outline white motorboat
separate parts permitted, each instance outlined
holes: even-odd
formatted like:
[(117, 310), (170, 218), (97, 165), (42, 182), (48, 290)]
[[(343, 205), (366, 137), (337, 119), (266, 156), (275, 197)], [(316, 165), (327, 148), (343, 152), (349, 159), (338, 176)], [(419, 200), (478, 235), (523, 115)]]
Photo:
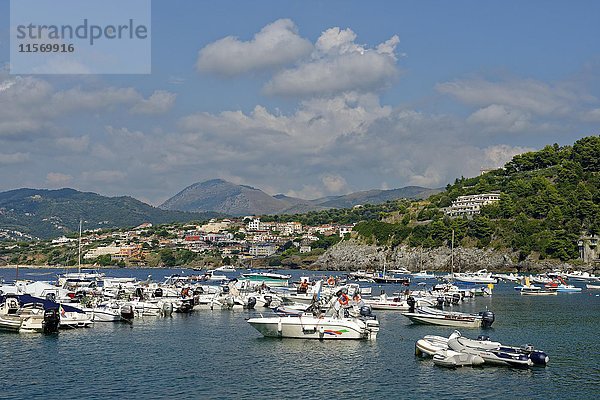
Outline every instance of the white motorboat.
[(318, 317), (312, 314), (304, 314), (297, 316), (283, 316), (250, 318), (247, 322), (266, 337), (285, 338), (311, 339), (328, 340), (360, 339), (375, 340), (379, 331), (379, 322), (374, 316), (368, 315), (361, 315), (361, 317), (338, 318), (331, 316)]
[(241, 274), (240, 281), (256, 282), (260, 284), (264, 284), (271, 287), (287, 287), (289, 284), (289, 280), (292, 275), (274, 273), (270, 272), (250, 272), (250, 273)]
[[(371, 298), (363, 298), (364, 303), (370, 306), (374, 310), (385, 310), (408, 311), (410, 307), (407, 301), (407, 296), (396, 295), (392, 297), (388, 297), (384, 291), (379, 296)], [(435, 306), (435, 302), (432, 298), (432, 300), (421, 298), (416, 298), (417, 305), (431, 306)]]
[(56, 333), (58, 329), (60, 318), (57, 308), (49, 309), (45, 309), (43, 304), (39, 303), (30, 303), (24, 304), (19, 296), (0, 296), (0, 330), (24, 333)]
[(436, 277), (434, 274), (425, 270), (421, 270), (423, 271), (417, 272), (412, 274), (413, 279), (435, 279)]
[(485, 284), (491, 283), (496, 285), (497, 279), (491, 276), (493, 275), (485, 269), (480, 270), (475, 272), (455, 273), (453, 275), (454, 280), (468, 283)]
[(590, 284), (586, 284), (586, 288), (589, 289), (600, 289), (600, 285)]
[(392, 274), (403, 275), (410, 275), (412, 274), (411, 271), (405, 268), (400, 268), (398, 269), (388, 269), (388, 272)]
[(235, 272), (236, 270), (234, 266), (230, 265), (224, 265), (222, 266), (214, 269), (216, 270), (214, 271), (231, 272)]
[(419, 324), (437, 325), (446, 326), (470, 328), (490, 328), (495, 319), (494, 313), (490, 311), (484, 311), (477, 314), (472, 314), (457, 312), (452, 312), (429, 307), (415, 307), (416, 300), (409, 298), (409, 304), (411, 307), (408, 312), (401, 314), (409, 319), (412, 323)]
[(83, 310), (91, 319), (94, 323), (101, 322), (117, 322), (121, 321), (121, 306), (118, 302), (114, 301), (106, 301), (98, 304), (92, 307), (83, 308)]

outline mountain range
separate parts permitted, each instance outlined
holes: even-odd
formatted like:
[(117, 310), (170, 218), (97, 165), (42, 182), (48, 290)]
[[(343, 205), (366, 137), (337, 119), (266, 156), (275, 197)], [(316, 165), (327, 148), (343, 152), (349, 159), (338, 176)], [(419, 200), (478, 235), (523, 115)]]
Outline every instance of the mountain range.
[(214, 179), (189, 186), (157, 208), (129, 196), (109, 197), (90, 192), (83, 192), (67, 188), (55, 190), (23, 188), (0, 193), (0, 240), (5, 239), (30, 240), (36, 238), (51, 238), (78, 231), (79, 220), (84, 220), (84, 229), (133, 227), (146, 222), (156, 224), (176, 222), (201, 221), (216, 217), (292, 213), (300, 213), (317, 210), (351, 207), (358, 204), (380, 203), (393, 199), (404, 197), (415, 199), (428, 197), (440, 190), (414, 187), (390, 190), (375, 190), (353, 193), (342, 196), (333, 196), (312, 200), (307, 200), (281, 195), (271, 196), (259, 189), (244, 185), (238, 185), (219, 179)]
[(410, 186), (398, 189), (384, 190), (373, 190), (356, 192), (345, 195), (331, 196), (310, 200), (292, 197), (281, 194), (272, 196), (259, 189), (245, 185), (239, 185), (220, 179), (214, 179), (193, 184), (187, 187), (177, 194), (160, 205), (161, 209), (194, 212), (200, 212), (213, 211), (234, 216), (274, 214), (291, 214), (322, 210), (332, 208), (348, 208), (360, 204), (377, 204), (400, 198), (423, 199), (439, 192), (443, 189), (431, 189), (415, 186)]

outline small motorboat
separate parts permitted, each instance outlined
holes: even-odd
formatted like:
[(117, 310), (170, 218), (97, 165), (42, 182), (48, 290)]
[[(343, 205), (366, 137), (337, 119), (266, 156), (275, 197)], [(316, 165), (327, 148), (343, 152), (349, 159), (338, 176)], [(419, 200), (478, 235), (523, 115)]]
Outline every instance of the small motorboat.
[(600, 289), (600, 285), (596, 284), (586, 284), (586, 288), (589, 289)]
[(440, 336), (428, 335), (417, 341), (415, 345), (415, 355), (420, 356), (426, 355), (434, 357), (434, 363), (437, 359), (437, 365), (448, 367), (454, 367), (462, 365), (478, 365), (478, 359), (471, 360), (472, 364), (469, 364), (470, 360), (466, 357), (446, 352), (451, 349), (454, 353), (469, 355), (481, 358), (486, 364), (505, 365), (516, 367), (546, 366), (549, 361), (548, 355), (544, 352), (536, 349), (531, 345), (525, 345), (520, 347), (504, 345), (498, 342), (493, 342), (486, 336), (479, 336), (476, 340), (463, 337), (459, 331), (455, 330), (448, 338)]
[(339, 318), (335, 316), (319, 316), (308, 313), (297, 315), (288, 314), (287, 316), (265, 317), (249, 318), (247, 322), (266, 337), (329, 340), (359, 339), (375, 340), (379, 331), (379, 322), (371, 312), (370, 307), (366, 306), (360, 308), (360, 317)]
[(536, 349), (531, 345), (525, 345), (521, 347), (511, 346), (507, 346), (500, 343), (491, 341), (488, 336), (480, 336), (476, 339), (471, 339), (463, 337), (459, 333), (448, 339), (448, 348), (455, 351), (480, 356), (489, 364), (506, 365), (515, 367), (546, 366), (549, 361), (548, 355), (544, 352)]
[(484, 311), (477, 314), (472, 314), (457, 312), (452, 312), (429, 307), (415, 307), (416, 300), (411, 296), (408, 300), (410, 307), (409, 312), (403, 313), (412, 323), (419, 324), (438, 325), (445, 326), (469, 328), (490, 328), (495, 319), (494, 313), (490, 311)]

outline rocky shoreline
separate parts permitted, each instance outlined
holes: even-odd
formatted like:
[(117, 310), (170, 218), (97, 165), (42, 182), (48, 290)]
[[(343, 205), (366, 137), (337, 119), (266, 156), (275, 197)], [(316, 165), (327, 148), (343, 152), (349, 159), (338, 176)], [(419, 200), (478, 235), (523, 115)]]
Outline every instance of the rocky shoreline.
[[(425, 270), (439, 272), (450, 272), (452, 263), (452, 250), (447, 247), (428, 249), (400, 246), (393, 249), (372, 245), (363, 244), (354, 240), (347, 240), (339, 243), (329, 249), (314, 262), (311, 268), (323, 270), (340, 271), (350, 271), (371, 269), (382, 270), (385, 262), (386, 269), (395, 269), (404, 268), (414, 271)], [(467, 248), (459, 247), (454, 249), (454, 271), (475, 271), (481, 269), (486, 269), (492, 272), (542, 273), (556, 269), (567, 270), (589, 270), (590, 267), (562, 262), (558, 260), (536, 260), (528, 259), (518, 262), (518, 252), (504, 252), (491, 249)]]

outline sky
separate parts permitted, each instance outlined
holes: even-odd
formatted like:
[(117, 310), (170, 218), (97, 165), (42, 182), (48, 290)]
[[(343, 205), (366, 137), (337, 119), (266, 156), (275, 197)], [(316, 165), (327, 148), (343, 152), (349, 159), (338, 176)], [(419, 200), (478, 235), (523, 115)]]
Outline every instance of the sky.
[(18, 75), (9, 73), (9, 0), (0, 0), (0, 192), (23, 187), (52, 189), (68, 187), (109, 196), (129, 195), (156, 206), (192, 183), (217, 178), (261, 188), (268, 193), (313, 198), (372, 189), (389, 189), (412, 185), (440, 188), (460, 177), (478, 176), (480, 169), (500, 167), (515, 155), (555, 143), (566, 145), (600, 131), (600, 2), (596, 1), (336, 1), (214, 1), (152, 0), (152, 74), (134, 75)]

